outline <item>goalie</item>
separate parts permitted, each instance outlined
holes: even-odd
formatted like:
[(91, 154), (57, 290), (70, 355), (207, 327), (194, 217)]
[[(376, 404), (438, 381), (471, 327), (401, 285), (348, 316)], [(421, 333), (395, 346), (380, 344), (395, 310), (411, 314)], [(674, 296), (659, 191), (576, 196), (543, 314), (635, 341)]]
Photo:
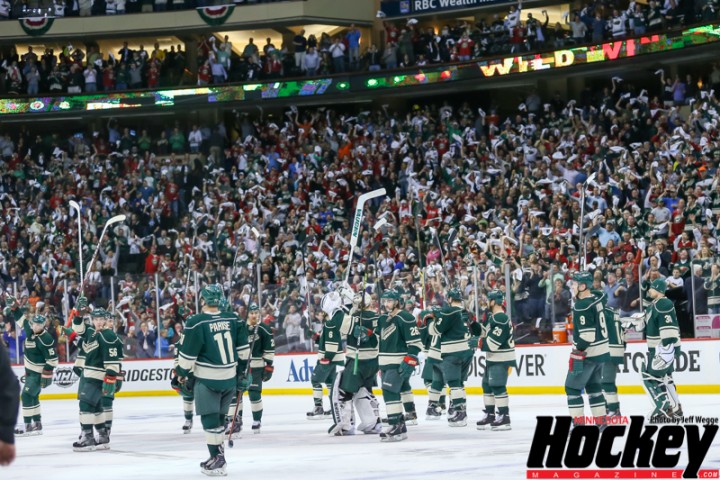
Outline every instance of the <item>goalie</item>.
[(638, 332), (645, 328), (649, 355), (648, 361), (642, 373), (643, 386), (651, 399), (653, 410), (650, 416), (651, 420), (682, 417), (682, 410), (672, 376), (675, 358), (680, 355), (680, 336), (679, 327), (673, 302), (665, 296), (667, 285), (664, 279), (656, 279), (649, 285), (648, 294), (653, 300), (644, 316), (634, 316), (624, 322), (624, 327), (634, 326)]

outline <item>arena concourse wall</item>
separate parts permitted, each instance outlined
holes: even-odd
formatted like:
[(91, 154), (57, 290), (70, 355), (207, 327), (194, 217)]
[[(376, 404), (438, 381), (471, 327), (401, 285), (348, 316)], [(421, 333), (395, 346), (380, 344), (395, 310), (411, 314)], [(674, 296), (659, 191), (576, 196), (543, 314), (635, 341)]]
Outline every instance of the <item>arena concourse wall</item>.
[[(571, 345), (517, 345), (517, 368), (512, 370), (508, 383), (509, 394), (564, 394), (564, 383)], [(689, 339), (682, 342), (682, 353), (676, 361), (674, 378), (680, 394), (720, 394), (720, 339)], [(126, 379), (118, 396), (152, 396), (177, 395), (170, 387), (173, 365), (173, 359), (152, 359), (148, 360), (128, 360), (123, 363)], [(311, 394), (310, 378), (317, 359), (317, 353), (277, 355), (274, 362), (275, 372), (271, 380), (264, 384), (263, 393), (276, 395)], [(647, 354), (646, 342), (633, 342), (628, 344), (624, 364), (620, 365), (617, 382), (620, 394), (643, 394), (640, 371)], [(72, 371), (72, 364), (60, 364), (55, 373), (53, 384), (44, 390), (41, 399), (76, 399), (78, 378)], [(485, 366), (485, 356), (483, 352), (476, 352), (469, 378), (466, 384), (467, 394), (482, 394), (481, 384)], [(422, 364), (410, 380), (415, 394), (425, 394), (426, 390), (420, 376)], [(13, 366), (16, 375), (23, 380), (24, 370), (23, 366)]]

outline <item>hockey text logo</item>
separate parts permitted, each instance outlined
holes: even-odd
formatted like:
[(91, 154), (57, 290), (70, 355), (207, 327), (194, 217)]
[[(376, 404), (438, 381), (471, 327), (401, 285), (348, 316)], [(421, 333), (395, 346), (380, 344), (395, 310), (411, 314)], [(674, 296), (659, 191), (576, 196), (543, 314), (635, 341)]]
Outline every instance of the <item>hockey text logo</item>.
[(313, 372), (314, 368), (309, 365), (308, 359), (304, 359), (301, 365), (297, 366), (294, 360), (290, 362), (290, 368), (286, 382), (310, 382)]
[(61, 367), (56, 369), (55, 370), (53, 376), (53, 383), (58, 386), (64, 388), (68, 388), (75, 384), (78, 381), (78, 377), (74, 373), (72, 368), (68, 367)]
[[(629, 425), (609, 424), (602, 430), (596, 426), (577, 426), (570, 433), (571, 417), (539, 416), (527, 463), (527, 479), (555, 478), (718, 478), (718, 470), (700, 470), (718, 429), (717, 420), (700, 418), (700, 424), (646, 424), (642, 416), (632, 416)], [(679, 465), (682, 450), (687, 454), (687, 466)]]

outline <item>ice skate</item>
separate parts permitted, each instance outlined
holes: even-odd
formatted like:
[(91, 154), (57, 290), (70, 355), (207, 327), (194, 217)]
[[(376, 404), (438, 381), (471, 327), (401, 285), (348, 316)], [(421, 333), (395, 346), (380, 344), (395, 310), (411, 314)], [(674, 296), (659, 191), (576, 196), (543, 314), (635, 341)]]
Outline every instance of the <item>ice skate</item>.
[(201, 472), (208, 476), (227, 476), (227, 469), (226, 471), (227, 464), (223, 454), (219, 453), (218, 455), (209, 459), (205, 462), (201, 463)]
[(110, 444), (109, 446), (110, 439), (109, 432), (105, 429), (98, 429), (98, 437), (96, 441), (96, 450), (110, 450)]
[(491, 430), (496, 431), (511, 430), (511, 425), (510, 418), (508, 414), (497, 414), (494, 422), (492, 422), (491, 426)]
[(380, 433), (380, 440), (383, 442), (394, 442), (401, 441), (407, 439), (407, 429), (405, 423), (402, 422), (395, 425), (390, 426), (387, 430)]
[(614, 410), (608, 411), (606, 416), (608, 421), (611, 421), (612, 418), (620, 417), (622, 416), (620, 410), (618, 409), (619, 410)]
[(452, 416), (448, 417), (448, 425), (451, 427), (463, 427), (467, 425), (467, 414), (465, 408), (457, 408)]
[(494, 413), (489, 413), (485, 412), (483, 418), (476, 423), (477, 429), (480, 430), (487, 430), (491, 429), (492, 424), (494, 423), (496, 418)]
[(188, 434), (192, 432), (191, 431), (193, 424), (193, 420), (191, 419), (186, 419), (184, 424), (182, 428), (184, 434)]
[(439, 405), (431, 402), (428, 406), (426, 413), (426, 420), (432, 421), (439, 420), (442, 415), (441, 409)]
[(259, 421), (253, 421), (253, 423), (251, 429), (254, 434), (260, 434), (261, 432), (261, 422)]
[(42, 430), (42, 426), (40, 422), (31, 423), (25, 424), (25, 430), (19, 429), (14, 430), (15, 436), (20, 437), (38, 436), (43, 434)]
[[(234, 425), (233, 426), (232, 421), (229, 421), (226, 426), (225, 437), (229, 437), (231, 433), (231, 427), (232, 429), (232, 434), (236, 439), (242, 430), (243, 422), (241, 416), (236, 417)], [(254, 425), (253, 428), (254, 430)]]
[(325, 412), (322, 406), (317, 406), (311, 411), (306, 413), (306, 418), (309, 420), (321, 420), (326, 418), (325, 413)]
[(96, 443), (95, 438), (92, 431), (83, 431), (82, 435), (79, 441), (73, 443), (73, 450), (78, 452), (96, 451)]
[(415, 412), (407, 412), (404, 417), (404, 421), (405, 425), (412, 426), (418, 425), (418, 421), (417, 413)]

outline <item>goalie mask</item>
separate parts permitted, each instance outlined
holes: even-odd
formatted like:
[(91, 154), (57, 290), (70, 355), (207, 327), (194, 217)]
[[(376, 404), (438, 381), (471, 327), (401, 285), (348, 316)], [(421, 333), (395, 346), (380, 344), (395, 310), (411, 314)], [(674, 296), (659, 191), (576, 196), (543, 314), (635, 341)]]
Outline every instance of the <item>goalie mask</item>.
[(321, 307), (322, 311), (326, 313), (328, 317), (332, 317), (335, 313), (337, 311), (342, 308), (343, 304), (342, 298), (338, 292), (334, 291), (328, 293), (324, 295), (321, 301)]

